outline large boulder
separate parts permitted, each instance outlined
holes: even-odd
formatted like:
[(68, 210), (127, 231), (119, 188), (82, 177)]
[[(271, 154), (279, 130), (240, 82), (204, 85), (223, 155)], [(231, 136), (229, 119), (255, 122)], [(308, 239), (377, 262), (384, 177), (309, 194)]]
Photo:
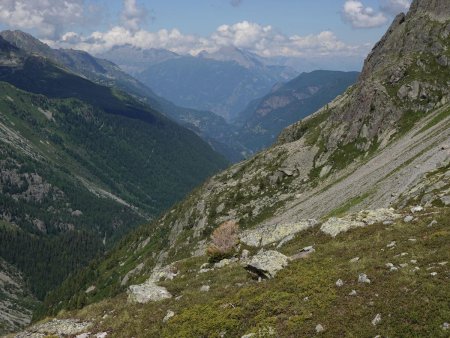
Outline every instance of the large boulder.
[(152, 273), (147, 281), (142, 284), (134, 285), (129, 286), (128, 291), (128, 301), (132, 303), (146, 303), (152, 301), (159, 301), (165, 299), (171, 298), (172, 296), (167, 290), (166, 288), (157, 285), (156, 283), (162, 280), (171, 280), (176, 277), (177, 273), (177, 268), (171, 264), (163, 267), (157, 266), (154, 268)]
[(144, 283), (137, 285), (131, 285), (128, 289), (128, 301), (132, 303), (147, 303), (153, 300), (153, 302), (171, 298), (172, 296), (166, 288), (157, 285), (149, 280)]
[(252, 257), (249, 262), (245, 264), (245, 269), (255, 276), (259, 278), (269, 279), (275, 277), (278, 271), (282, 269), (288, 265), (289, 261), (288, 257), (276, 251), (272, 250), (264, 251), (266, 250), (260, 250), (258, 254)]

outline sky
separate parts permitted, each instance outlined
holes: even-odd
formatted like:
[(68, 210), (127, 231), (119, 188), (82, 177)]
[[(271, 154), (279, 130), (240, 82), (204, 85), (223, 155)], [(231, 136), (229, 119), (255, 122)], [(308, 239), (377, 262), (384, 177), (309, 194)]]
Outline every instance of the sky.
[(115, 46), (127, 44), (142, 48), (164, 48), (180, 54), (196, 54), (204, 50), (213, 52), (224, 46), (233, 46), (250, 51), (264, 57), (298, 58), (308, 60), (321, 59), (328, 60), (332, 63), (349, 60), (358, 68), (363, 59), (384, 33), (396, 14), (407, 11), (412, 0), (0, 0), (0, 29), (18, 29), (31, 33), (53, 47), (81, 49), (95, 54), (104, 52)]

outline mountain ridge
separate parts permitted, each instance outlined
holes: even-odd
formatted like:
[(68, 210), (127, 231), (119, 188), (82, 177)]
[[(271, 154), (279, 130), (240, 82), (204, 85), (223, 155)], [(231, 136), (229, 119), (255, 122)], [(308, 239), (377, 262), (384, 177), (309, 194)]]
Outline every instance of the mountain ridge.
[(284, 84), (274, 87), (271, 92), (262, 98), (250, 103), (246, 110), (241, 113), (238, 120), (234, 122), (242, 127), (238, 138), (250, 145), (255, 152), (269, 146), (275, 142), (280, 133), (284, 128), (316, 111), (316, 110), (325, 105), (341, 94), (351, 85), (355, 82), (359, 72), (350, 72), (328, 71), (321, 70), (308, 73), (304, 73)]
[(237, 161), (243, 158), (242, 153), (247, 151), (245, 146), (235, 142), (227, 135), (235, 133), (234, 127), (228, 124), (223, 118), (208, 111), (201, 111), (177, 106), (171, 102), (157, 95), (145, 85), (124, 72), (115, 64), (105, 59), (98, 59), (83, 51), (60, 49), (53, 49), (39, 40), (28, 34), (21, 31), (2, 31), (0, 35), (14, 45), (27, 51), (45, 57), (77, 75), (101, 85), (118, 88), (150, 106), (155, 110), (160, 112), (191, 130), (201, 137), (212, 147), (231, 161)]

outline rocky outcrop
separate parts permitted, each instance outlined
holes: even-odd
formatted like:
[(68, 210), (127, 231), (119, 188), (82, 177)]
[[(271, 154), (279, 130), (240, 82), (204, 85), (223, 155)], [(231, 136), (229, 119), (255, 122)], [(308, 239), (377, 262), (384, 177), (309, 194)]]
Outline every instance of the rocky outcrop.
[(245, 244), (251, 246), (256, 247), (265, 246), (269, 244), (281, 241), (287, 238), (318, 224), (319, 223), (315, 220), (312, 219), (290, 224), (277, 224), (272, 226), (266, 226), (250, 230), (243, 232), (240, 236), (240, 241)]
[(153, 281), (148, 281), (144, 283), (139, 285), (131, 285), (128, 290), (128, 301), (134, 303), (146, 303), (152, 301), (158, 301), (166, 299), (173, 297), (167, 290), (166, 288), (156, 285)]
[(38, 338), (52, 336), (56, 335), (60, 337), (72, 336), (86, 332), (93, 324), (89, 322), (83, 322), (76, 319), (53, 319), (53, 320), (46, 322), (34, 325), (29, 328), (25, 331), (17, 334), (14, 338), (31, 338), (29, 337)]
[(149, 279), (145, 283), (137, 285), (130, 285), (127, 291), (128, 293), (128, 301), (132, 303), (146, 303), (152, 301), (158, 301), (170, 298), (173, 296), (165, 288), (157, 285), (156, 283), (163, 279), (168, 280), (172, 280), (177, 274), (176, 269), (173, 265), (169, 265), (164, 267), (155, 267)]
[(15, 268), (2, 259), (0, 257), (0, 335), (15, 331), (29, 324), (32, 318), (32, 311), (31, 307), (37, 303), (37, 301), (28, 289), (21, 273)]
[(450, 16), (450, 5), (449, 1), (445, 0), (429, 0), (425, 1), (421, 0), (414, 0), (410, 8), (409, 16), (426, 15), (430, 15), (433, 19), (445, 21), (448, 21)]
[(391, 223), (397, 219), (398, 219), (402, 216), (396, 213), (393, 209), (379, 209), (375, 210), (370, 210), (362, 211), (357, 214), (353, 215), (349, 215), (342, 218), (333, 217), (329, 219), (324, 223), (322, 225), (320, 229), (323, 232), (334, 237), (343, 232), (345, 232), (353, 228), (362, 227), (373, 224), (378, 223)]
[(276, 251), (272, 250), (261, 250), (256, 255), (251, 258), (249, 262), (245, 264), (244, 268), (257, 278), (269, 279), (274, 278), (278, 271), (279, 271), (288, 265), (289, 259), (288, 257)]

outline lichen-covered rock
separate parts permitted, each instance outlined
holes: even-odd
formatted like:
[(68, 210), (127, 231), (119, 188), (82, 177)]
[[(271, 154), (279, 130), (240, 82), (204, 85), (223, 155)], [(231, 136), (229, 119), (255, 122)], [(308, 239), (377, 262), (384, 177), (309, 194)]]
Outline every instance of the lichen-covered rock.
[(200, 289), (201, 292), (209, 292), (210, 288), (210, 286), (208, 285), (202, 285)]
[(362, 227), (366, 225), (364, 222), (345, 219), (343, 218), (339, 218), (333, 217), (329, 219), (321, 226), (320, 230), (325, 233), (334, 237), (343, 232), (345, 232), (353, 228)]
[(225, 258), (227, 259), (222, 259), (222, 260), (214, 264), (214, 268), (219, 268), (219, 269), (236, 262), (239, 260), (237, 258), (233, 258), (229, 259)]
[(294, 235), (309, 228), (319, 223), (315, 220), (311, 219), (294, 223), (271, 225), (266, 226), (250, 230), (244, 231), (240, 236), (240, 241), (245, 244), (250, 246), (257, 247), (263, 246), (283, 240), (289, 236)]
[(163, 319), (163, 322), (167, 322), (169, 320), (173, 317), (175, 316), (175, 314), (172, 310), (168, 310), (167, 313)]
[(168, 280), (172, 280), (176, 277), (178, 272), (176, 266), (172, 264), (162, 267), (158, 266), (154, 268), (152, 273), (149, 279), (152, 281), (157, 282), (161, 280), (161, 279)]
[(166, 288), (157, 285), (153, 282), (149, 280), (142, 284), (136, 285), (131, 285), (128, 289), (128, 301), (132, 303), (147, 303), (153, 300), (153, 302), (171, 298), (172, 296)]
[(358, 281), (359, 283), (363, 283), (370, 284), (371, 282), (371, 281), (365, 273), (360, 273), (358, 277)]
[(49, 335), (68, 336), (73, 336), (87, 331), (93, 324), (89, 322), (83, 322), (77, 319), (54, 319), (44, 323), (34, 325), (25, 331), (20, 333), (16, 334), (15, 338), (41, 337), (45, 337)]
[(264, 251), (266, 250), (260, 250), (257, 255), (253, 256), (249, 262), (245, 265), (245, 269), (257, 277), (268, 279), (275, 277), (278, 271), (279, 271), (288, 265), (289, 261), (288, 257), (276, 251), (272, 250)]
[(375, 210), (365, 210), (360, 212), (356, 214), (350, 215), (340, 218), (333, 217), (329, 219), (324, 223), (322, 225), (320, 229), (323, 232), (334, 237), (343, 232), (345, 232), (353, 228), (362, 227), (373, 224), (378, 223), (391, 222), (401, 217), (401, 215), (396, 213), (393, 209), (379, 209)]

